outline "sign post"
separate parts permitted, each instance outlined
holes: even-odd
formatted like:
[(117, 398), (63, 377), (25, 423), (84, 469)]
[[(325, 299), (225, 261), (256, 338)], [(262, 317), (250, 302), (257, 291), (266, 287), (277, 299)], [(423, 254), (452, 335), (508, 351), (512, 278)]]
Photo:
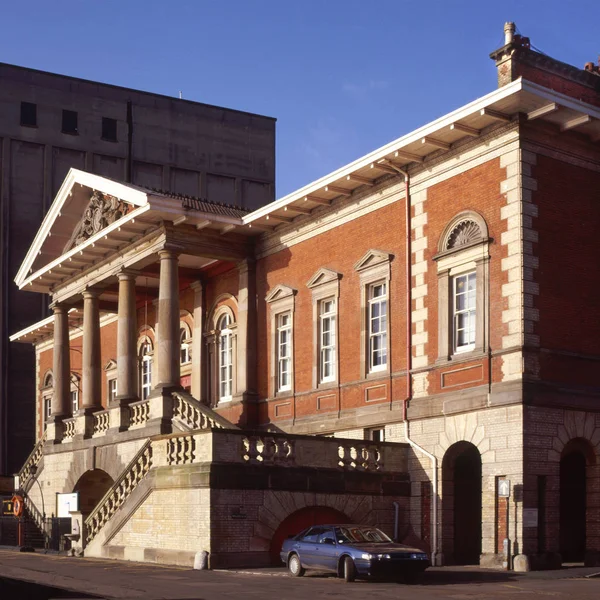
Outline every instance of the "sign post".
[(509, 533), (509, 501), (511, 488), (510, 484), (510, 480), (504, 479), (498, 480), (498, 491), (499, 503), (501, 502), (501, 498), (505, 498), (506, 522), (506, 527), (505, 538), (503, 541), (503, 570), (509, 570), (510, 566), (510, 557), (511, 555)]

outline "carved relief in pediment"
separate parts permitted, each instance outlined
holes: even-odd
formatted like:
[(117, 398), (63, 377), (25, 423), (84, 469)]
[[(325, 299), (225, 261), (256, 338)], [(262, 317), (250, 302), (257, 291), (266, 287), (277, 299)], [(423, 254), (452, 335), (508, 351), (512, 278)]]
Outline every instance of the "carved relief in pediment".
[(64, 248), (63, 254), (82, 243), (103, 229), (116, 221), (125, 215), (130, 210), (131, 205), (113, 196), (95, 190), (92, 195), (84, 213), (83, 217), (74, 230), (72, 235), (69, 241)]

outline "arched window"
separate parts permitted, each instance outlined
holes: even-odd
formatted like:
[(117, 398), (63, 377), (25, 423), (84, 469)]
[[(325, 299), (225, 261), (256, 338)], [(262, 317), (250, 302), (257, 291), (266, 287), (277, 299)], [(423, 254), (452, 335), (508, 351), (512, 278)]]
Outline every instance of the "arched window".
[(217, 328), (218, 332), (219, 363), (218, 374), (218, 378), (219, 402), (231, 400), (232, 396), (233, 380), (232, 339), (233, 337), (231, 327), (231, 318), (229, 314), (225, 314), (219, 319)]
[(180, 361), (181, 365), (188, 364), (191, 360), (191, 346), (187, 329), (184, 327), (180, 327)]
[(53, 376), (51, 372), (47, 373), (44, 379), (43, 388), (49, 388), (53, 387)]
[(489, 304), (486, 291), (489, 287), (489, 240), (486, 222), (480, 215), (471, 211), (466, 211), (458, 214), (446, 227), (438, 243), (438, 254), (433, 258), (437, 262), (438, 282), (438, 360), (449, 360), (456, 356), (471, 352), (483, 352), (487, 346), (489, 315)]
[(141, 392), (141, 399), (143, 400), (147, 399), (150, 394), (152, 383), (152, 345), (148, 342), (144, 342), (141, 347), (140, 352), (140, 370)]

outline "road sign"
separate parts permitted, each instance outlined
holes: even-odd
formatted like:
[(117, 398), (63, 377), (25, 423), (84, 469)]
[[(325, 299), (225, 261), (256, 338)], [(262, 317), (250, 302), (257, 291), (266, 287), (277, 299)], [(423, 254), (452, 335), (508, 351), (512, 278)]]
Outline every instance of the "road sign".
[(498, 496), (501, 497), (507, 497), (507, 499), (510, 495), (510, 480), (504, 479), (498, 481)]

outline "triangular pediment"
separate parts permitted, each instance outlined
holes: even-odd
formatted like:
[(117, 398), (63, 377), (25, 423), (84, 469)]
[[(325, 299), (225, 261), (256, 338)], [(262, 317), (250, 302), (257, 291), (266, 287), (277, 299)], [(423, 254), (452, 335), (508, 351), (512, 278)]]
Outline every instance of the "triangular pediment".
[(29, 275), (36, 272), (77, 248), (102, 236), (102, 233), (133, 217), (135, 212), (148, 204), (148, 196), (143, 188), (118, 182), (107, 178), (74, 169), (70, 169), (42, 223), (15, 280), (20, 287)]
[(297, 290), (285, 285), (279, 284), (272, 289), (266, 297), (265, 299), (267, 303), (273, 302), (285, 298), (294, 296), (297, 292)]
[(306, 284), (308, 288), (314, 288), (321, 285), (337, 281), (341, 278), (341, 274), (337, 272), (327, 268), (322, 267), (311, 278)]
[(109, 371), (117, 368), (117, 362), (113, 359), (109, 359), (105, 366), (104, 367), (104, 371)]
[(370, 249), (365, 254), (354, 266), (355, 271), (360, 271), (386, 263), (390, 262), (393, 257), (394, 256), (390, 253), (375, 249)]

